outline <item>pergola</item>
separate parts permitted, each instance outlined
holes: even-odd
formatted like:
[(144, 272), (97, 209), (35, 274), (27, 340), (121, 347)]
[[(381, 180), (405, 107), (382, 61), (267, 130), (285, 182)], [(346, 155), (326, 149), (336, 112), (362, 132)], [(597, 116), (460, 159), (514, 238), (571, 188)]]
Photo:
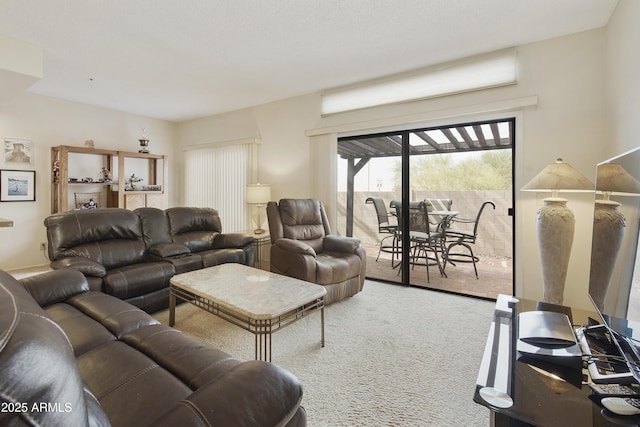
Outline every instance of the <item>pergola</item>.
[(340, 157), (347, 160), (348, 167), (347, 176), (346, 236), (353, 236), (353, 220), (354, 186), (355, 177), (372, 158), (403, 156), (403, 138), (407, 138), (409, 142), (408, 151), (409, 156), (469, 152), (491, 150), (511, 149), (513, 145), (513, 119), (462, 124), (446, 127), (426, 128), (403, 131), (339, 138), (337, 151)]

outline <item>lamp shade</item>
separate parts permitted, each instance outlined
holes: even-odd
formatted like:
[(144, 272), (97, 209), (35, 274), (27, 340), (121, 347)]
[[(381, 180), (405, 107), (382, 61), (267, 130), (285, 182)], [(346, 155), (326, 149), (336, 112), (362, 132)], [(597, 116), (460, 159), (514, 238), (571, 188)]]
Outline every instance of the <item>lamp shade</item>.
[(555, 163), (548, 165), (521, 189), (524, 191), (568, 191), (572, 192), (589, 191), (594, 191), (595, 185), (577, 170), (567, 163), (564, 163), (562, 159), (558, 158)]
[(598, 166), (597, 171), (597, 178), (596, 191), (618, 195), (628, 195), (635, 196), (640, 195), (640, 182), (627, 172), (621, 165), (613, 163), (606, 163)]
[(264, 185), (259, 183), (257, 184), (251, 184), (247, 185), (246, 200), (247, 204), (265, 204), (271, 200), (271, 190), (270, 185)]

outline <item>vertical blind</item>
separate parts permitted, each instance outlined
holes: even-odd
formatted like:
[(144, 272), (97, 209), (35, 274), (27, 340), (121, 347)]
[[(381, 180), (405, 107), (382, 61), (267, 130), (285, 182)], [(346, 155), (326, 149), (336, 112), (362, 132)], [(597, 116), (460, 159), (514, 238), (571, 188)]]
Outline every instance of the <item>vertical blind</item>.
[(247, 229), (247, 212), (245, 200), (245, 194), (251, 168), (252, 156), (251, 143), (216, 146), (210, 146), (200, 149), (190, 149), (185, 152), (185, 202), (187, 206), (208, 207), (216, 209), (219, 213), (224, 233), (242, 231)]

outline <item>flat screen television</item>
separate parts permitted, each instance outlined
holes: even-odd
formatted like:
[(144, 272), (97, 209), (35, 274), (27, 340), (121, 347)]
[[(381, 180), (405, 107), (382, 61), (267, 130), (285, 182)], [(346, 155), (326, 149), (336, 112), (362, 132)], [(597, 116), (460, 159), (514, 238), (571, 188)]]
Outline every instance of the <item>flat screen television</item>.
[(589, 287), (589, 296), (593, 304), (615, 345), (623, 356), (636, 382), (640, 383), (640, 303), (640, 268), (638, 244), (640, 225), (640, 147), (597, 164), (596, 189)]

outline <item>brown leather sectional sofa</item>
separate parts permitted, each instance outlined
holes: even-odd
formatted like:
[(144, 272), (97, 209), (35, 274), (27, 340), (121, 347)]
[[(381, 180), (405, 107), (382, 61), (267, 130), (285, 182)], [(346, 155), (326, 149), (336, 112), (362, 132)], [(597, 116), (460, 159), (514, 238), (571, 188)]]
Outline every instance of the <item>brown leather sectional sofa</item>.
[(302, 387), (294, 375), (270, 363), (258, 361), (241, 362), (220, 350), (158, 322), (143, 311), (113, 296), (91, 290), (84, 275), (73, 269), (60, 269), (19, 281), (0, 270), (0, 405), (0, 425), (23, 426), (205, 426), (306, 426), (306, 415), (301, 405)]
[(75, 210), (50, 216), (43, 221), (47, 230), (48, 254), (53, 270), (68, 267), (81, 271), (86, 277), (91, 289), (104, 292), (124, 300), (148, 312), (154, 312), (168, 307), (168, 290), (170, 278), (176, 274), (229, 262), (241, 263), (253, 266), (255, 258), (253, 237), (239, 233), (222, 233), (221, 221), (217, 211), (209, 208), (177, 207), (164, 210), (153, 208), (141, 208), (134, 211), (116, 208)]

